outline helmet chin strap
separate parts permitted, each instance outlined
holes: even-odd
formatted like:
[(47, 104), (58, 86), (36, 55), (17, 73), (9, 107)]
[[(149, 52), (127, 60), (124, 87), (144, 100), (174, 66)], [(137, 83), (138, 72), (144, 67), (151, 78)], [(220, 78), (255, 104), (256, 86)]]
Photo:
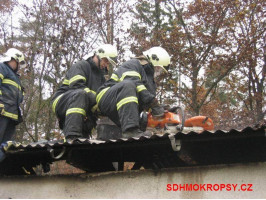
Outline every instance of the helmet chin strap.
[(100, 66), (100, 62), (101, 60), (99, 56), (97, 54), (98, 62), (98, 67), (101, 68)]

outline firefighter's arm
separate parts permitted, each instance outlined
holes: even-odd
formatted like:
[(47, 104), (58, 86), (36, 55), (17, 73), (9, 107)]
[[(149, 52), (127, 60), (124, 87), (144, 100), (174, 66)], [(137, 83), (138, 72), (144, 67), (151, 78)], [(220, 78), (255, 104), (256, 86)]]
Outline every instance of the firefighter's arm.
[(3, 80), (6, 75), (6, 73), (5, 69), (1, 66), (0, 67), (0, 115), (4, 110), (3, 97), (2, 84)]
[(83, 89), (93, 97), (90, 97), (96, 99), (96, 91), (94, 91), (86, 86), (87, 78), (87, 77), (83, 69), (83, 68), (87, 66), (83, 66), (83, 63), (78, 63), (74, 64), (70, 69), (67, 74), (68, 80), (64, 80), (63, 85), (65, 81), (69, 86), (69, 88), (74, 89)]
[(151, 90), (149, 87), (148, 83), (148, 79), (145, 72), (143, 68), (140, 68), (140, 77), (141, 77), (136, 83), (136, 88), (140, 98), (141, 102), (146, 105), (150, 104), (155, 98), (155, 94), (153, 94), (150, 92)]
[(119, 82), (120, 80), (117, 74), (115, 73), (117, 72), (113, 72), (109, 80), (110, 81), (114, 82), (115, 83)]
[(77, 89), (86, 88), (86, 84), (87, 78), (80, 62), (76, 63), (71, 67), (67, 73), (68, 80), (66, 79), (66, 83), (68, 81), (68, 82), (69, 88), (73, 89)]

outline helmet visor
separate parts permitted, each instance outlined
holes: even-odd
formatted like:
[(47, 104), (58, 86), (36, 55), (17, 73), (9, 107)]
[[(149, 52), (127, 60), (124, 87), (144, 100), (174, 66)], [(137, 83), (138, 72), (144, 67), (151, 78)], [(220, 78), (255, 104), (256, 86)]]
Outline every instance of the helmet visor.
[(112, 58), (108, 57), (107, 58), (110, 64), (114, 67), (116, 66), (116, 57)]

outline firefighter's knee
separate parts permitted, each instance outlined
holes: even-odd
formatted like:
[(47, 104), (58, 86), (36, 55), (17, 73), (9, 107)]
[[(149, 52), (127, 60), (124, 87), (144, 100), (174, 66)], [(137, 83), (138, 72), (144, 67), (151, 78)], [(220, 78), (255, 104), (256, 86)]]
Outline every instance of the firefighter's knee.
[(127, 91), (134, 91), (135, 94), (136, 90), (136, 86), (134, 82), (129, 80), (125, 80), (122, 82), (123, 88), (124, 89)]
[(81, 97), (85, 98), (87, 94), (87, 92), (85, 90), (79, 89), (75, 91), (75, 97), (80, 97), (83, 98)]

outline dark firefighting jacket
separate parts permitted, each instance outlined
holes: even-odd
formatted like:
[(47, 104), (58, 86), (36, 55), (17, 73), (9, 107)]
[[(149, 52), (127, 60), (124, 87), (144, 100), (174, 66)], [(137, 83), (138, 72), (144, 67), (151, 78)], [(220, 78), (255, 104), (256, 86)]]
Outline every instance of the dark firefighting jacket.
[(1, 114), (1, 115), (9, 118), (16, 121), (20, 121), (21, 119), (20, 109), (19, 106), (20, 104), (23, 100), (24, 90), (21, 84), (19, 77), (8, 64), (4, 63), (0, 63), (0, 104), (4, 104), (4, 109)]
[(85, 60), (79, 61), (72, 66), (68, 71), (64, 80), (62, 84), (55, 94), (53, 95), (52, 100), (53, 104), (52, 106), (55, 113), (56, 104), (64, 94), (66, 92), (70, 90), (79, 89), (83, 89), (87, 92), (91, 94), (92, 98), (89, 98), (93, 100), (94, 100), (96, 105), (96, 92), (99, 87), (105, 82), (105, 79), (103, 73), (96, 65), (92, 60), (92, 57), (87, 60)]
[(144, 58), (142, 57), (137, 57), (139, 58), (134, 58), (124, 63), (114, 72), (109, 80), (102, 86), (98, 89), (97, 102), (98, 103), (106, 91), (115, 84), (124, 80), (130, 80), (134, 82), (136, 86), (137, 94), (138, 92), (139, 101), (140, 105), (144, 104), (145, 105), (149, 104), (154, 100), (156, 93), (156, 84), (154, 80), (154, 69), (152, 65)]

